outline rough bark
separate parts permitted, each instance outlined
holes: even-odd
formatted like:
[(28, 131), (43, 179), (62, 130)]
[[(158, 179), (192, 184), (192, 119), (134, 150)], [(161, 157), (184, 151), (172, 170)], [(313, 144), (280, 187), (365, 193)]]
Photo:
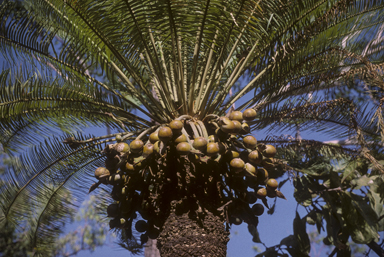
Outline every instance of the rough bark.
[(195, 256), (226, 257), (227, 243), (229, 240), (229, 233), (225, 228), (224, 222), (220, 217), (216, 216), (209, 212), (200, 212), (199, 215), (191, 215), (191, 212), (178, 215), (175, 212), (175, 204), (173, 204), (169, 215), (158, 238), (157, 245), (160, 252), (160, 256), (165, 257), (173, 257), (178, 256), (182, 257)]

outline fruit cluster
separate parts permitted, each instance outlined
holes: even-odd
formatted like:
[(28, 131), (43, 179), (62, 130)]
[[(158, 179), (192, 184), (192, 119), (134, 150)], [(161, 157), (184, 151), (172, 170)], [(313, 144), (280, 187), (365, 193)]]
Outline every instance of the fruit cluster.
[(143, 243), (148, 238), (156, 238), (170, 211), (171, 202), (177, 201), (176, 212), (181, 213), (189, 213), (191, 218), (196, 218), (208, 211), (221, 216), (230, 224), (239, 224), (243, 221), (257, 225), (257, 216), (264, 213), (264, 206), (256, 202), (259, 198), (268, 209), (266, 197), (285, 197), (277, 190), (278, 184), (275, 179), (269, 178), (268, 171), (274, 168), (274, 157), (277, 149), (271, 145), (259, 144), (254, 136), (247, 135), (250, 131), (248, 122), (256, 118), (256, 112), (252, 109), (248, 109), (243, 112), (233, 110), (228, 117), (220, 117), (213, 115), (209, 115), (201, 121), (186, 115), (174, 120), (167, 124), (156, 127), (151, 131), (142, 133), (128, 144), (123, 137), (116, 137), (117, 143), (108, 145), (103, 151), (106, 156), (105, 167), (96, 168), (95, 175), (100, 183), (112, 185), (111, 196), (115, 202), (108, 206), (107, 212), (108, 216), (113, 218), (110, 222), (110, 228), (123, 228), (131, 231), (132, 223), (136, 220), (138, 211), (142, 219), (135, 223), (136, 231), (142, 233), (141, 238)]

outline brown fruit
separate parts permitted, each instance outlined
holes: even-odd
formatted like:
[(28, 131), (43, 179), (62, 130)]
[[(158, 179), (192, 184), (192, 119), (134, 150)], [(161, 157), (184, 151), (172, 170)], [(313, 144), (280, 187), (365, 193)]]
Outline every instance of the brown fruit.
[(210, 135), (208, 138), (208, 142), (217, 142), (218, 140), (217, 136), (215, 135)]
[(242, 113), (239, 111), (234, 111), (230, 114), (229, 118), (234, 121), (235, 120), (241, 122), (243, 121), (243, 113)]
[(125, 153), (129, 151), (130, 149), (129, 145), (128, 144), (124, 142), (122, 142), (118, 143), (115, 147), (115, 150), (119, 153)]
[(246, 195), (245, 199), (248, 204), (254, 204), (257, 200), (256, 194), (253, 192), (247, 192)]
[(127, 162), (125, 166), (125, 167), (127, 171), (127, 172), (131, 172), (135, 171), (134, 165), (128, 162)]
[(250, 174), (249, 175), (257, 176), (256, 169), (252, 164), (248, 163), (246, 163), (245, 166), (246, 171)]
[(264, 207), (263, 205), (258, 203), (258, 204), (253, 205), (252, 208), (251, 207), (253, 213), (257, 216), (259, 216), (263, 214), (264, 212)]
[(234, 128), (233, 133), (237, 133), (236, 134), (240, 132), (242, 130), (242, 126), (240, 122), (236, 120), (233, 120)]
[(243, 160), (239, 158), (235, 158), (231, 160), (230, 165), (233, 170), (237, 173), (242, 171), (244, 168), (245, 164)]
[(102, 178), (110, 175), (110, 171), (104, 167), (100, 167), (96, 169), (95, 172), (95, 176), (97, 179), (101, 179)]
[(220, 151), (220, 147), (219, 147), (218, 143), (211, 142), (207, 144), (206, 151), (206, 155), (212, 157), (212, 156), (216, 156), (219, 152)]
[(143, 220), (140, 220), (136, 222), (135, 226), (136, 230), (140, 233), (142, 233), (146, 231), (147, 231), (148, 227), (148, 226), (147, 222)]
[(257, 168), (257, 177), (258, 183), (263, 183), (268, 179), (268, 175), (269, 175), (267, 170), (263, 168), (259, 168), (258, 170)]
[(258, 165), (262, 163), (262, 159), (263, 157), (258, 150), (256, 150), (252, 151), (252, 152), (248, 154), (248, 158), (249, 162), (255, 165)]
[(150, 142), (153, 144), (155, 144), (158, 140), (159, 142), (158, 131), (151, 133), (149, 137)]
[(234, 125), (233, 121), (232, 121), (229, 119), (225, 117), (221, 117), (220, 120), (222, 122), (218, 122), (222, 125), (220, 125), (220, 129), (225, 133), (233, 133), (235, 129), (235, 125)]
[(119, 214), (119, 205), (117, 204), (110, 204), (107, 208), (107, 213), (108, 217), (117, 217)]
[(179, 143), (176, 147), (176, 149), (180, 155), (185, 155), (189, 154), (192, 148), (190, 144), (186, 142), (183, 142)]
[(182, 134), (179, 136), (174, 140), (175, 144), (181, 143), (182, 142), (186, 142), (188, 141), (186, 135), (184, 134)]
[(140, 153), (143, 149), (144, 144), (142, 140), (138, 139), (134, 140), (130, 143), (131, 152), (134, 153)]
[(272, 179), (268, 179), (267, 184), (267, 188), (268, 190), (275, 191), (278, 186), (278, 182), (275, 179), (271, 178)]
[(274, 167), (273, 160), (270, 158), (263, 158), (261, 165), (262, 166), (266, 169), (270, 169)]
[(208, 142), (207, 141), (204, 137), (198, 137), (194, 139), (193, 146), (194, 148), (202, 152), (205, 152), (206, 151)]
[(183, 127), (184, 126), (182, 121), (178, 120), (174, 120), (170, 122), (169, 126), (174, 134), (180, 134)]
[(241, 124), (242, 128), (240, 132), (239, 133), (244, 135), (245, 134), (251, 133), (250, 132), (250, 128), (248, 124), (244, 122), (244, 123)]
[(265, 198), (267, 196), (267, 192), (266, 188), (261, 188), (257, 190), (256, 194), (258, 198)]
[(171, 139), (173, 135), (173, 133), (170, 127), (161, 127), (158, 132), (158, 136), (159, 138), (162, 142), (167, 143), (170, 139), (171, 141)]
[(144, 157), (147, 157), (153, 153), (154, 149), (154, 145), (150, 143), (146, 144), (143, 148), (143, 153), (142, 153)]
[(263, 155), (264, 156), (268, 158), (272, 158), (276, 155), (276, 151), (277, 152), (275, 147), (272, 145), (265, 145), (265, 149), (262, 151)]
[(257, 142), (256, 138), (250, 135), (243, 138), (243, 140), (244, 146), (249, 149), (254, 149), (256, 147), (257, 143)]
[(249, 121), (251, 121), (255, 119), (257, 114), (255, 110), (253, 109), (247, 109), (243, 112), (243, 116), (244, 120)]

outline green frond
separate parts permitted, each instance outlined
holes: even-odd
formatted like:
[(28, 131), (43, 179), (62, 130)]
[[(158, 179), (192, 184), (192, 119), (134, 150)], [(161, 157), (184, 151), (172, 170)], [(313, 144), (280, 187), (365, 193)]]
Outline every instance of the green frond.
[[(8, 171), (5, 179), (8, 183), (1, 188), (2, 202), (2, 210), (5, 215), (4, 219), (16, 225), (21, 229), (28, 232), (28, 235), (36, 248), (36, 253), (44, 255), (44, 251), (49, 250), (49, 245), (59, 234), (63, 225), (67, 222), (79, 203), (79, 199), (83, 198), (92, 183), (89, 179), (93, 175), (93, 171), (98, 167), (103, 165), (104, 157), (101, 153), (102, 147), (101, 143), (106, 141), (91, 143), (75, 150), (67, 146), (62, 143), (64, 137), (47, 141), (29, 151), (20, 158), (15, 158), (12, 165)], [(28, 224), (21, 225), (26, 220), (28, 220)]]

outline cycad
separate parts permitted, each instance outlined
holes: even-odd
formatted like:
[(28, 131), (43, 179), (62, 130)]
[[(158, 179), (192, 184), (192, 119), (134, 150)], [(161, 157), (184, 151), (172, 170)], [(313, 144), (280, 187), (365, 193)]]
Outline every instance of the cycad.
[[(142, 238), (159, 236), (162, 256), (201, 255), (224, 256), (228, 239), (223, 223), (247, 222), (253, 232), (258, 220), (247, 202), (253, 193), (247, 192), (247, 185), (258, 191), (268, 180), (257, 172), (264, 166), (272, 178), (280, 176), (295, 159), (287, 153), (278, 154), (279, 159), (268, 159), (265, 152), (266, 145), (310, 147), (335, 158), (349, 156), (350, 150), (316, 141), (316, 133), (312, 141), (270, 136), (255, 146), (241, 140), (248, 132), (266, 128), (277, 135), (283, 130), (321, 132), (337, 137), (356, 136), (357, 152), (382, 172), (383, 168), (369, 151), (372, 142), (383, 141), (382, 92), (383, 88), (382, 11), (383, 1), (226, 1), (218, 0), (196, 1), (132, 1), (5, 1), (0, 4), (1, 25), (0, 36), (2, 53), (6, 60), (1, 77), (1, 143), (9, 152), (27, 151), (8, 173), (10, 187), (1, 191), (6, 219), (17, 224), (25, 218), (35, 220), (30, 227), (31, 237), (35, 238), (37, 254), (47, 254), (43, 239), (56, 235), (61, 224), (84, 195), (100, 186), (111, 190), (117, 209), (112, 215), (111, 227), (121, 229), (123, 238), (129, 238), (138, 213), (148, 221), (137, 229), (147, 231)], [(234, 132), (232, 121), (222, 116), (247, 109), (256, 110), (256, 119), (250, 119)], [(148, 141), (151, 134), (167, 129), (172, 120), (182, 121), (182, 131), (173, 130), (170, 137), (164, 136), (154, 145), (152, 154)], [(49, 219), (61, 194), (69, 189), (75, 198), (72, 203), (61, 203), (62, 219), (53, 221)], [(77, 131), (91, 125), (112, 127), (117, 133), (103, 136), (86, 136)], [(258, 151), (262, 159), (247, 165), (249, 152)], [(106, 166), (107, 171), (97, 181), (92, 177), (95, 169)], [(185, 135), (183, 152), (177, 153), (176, 137)], [(141, 147), (132, 145), (132, 140), (141, 140), (149, 151), (143, 156)], [(208, 148), (194, 143), (199, 136), (212, 143)], [(189, 245), (177, 243), (180, 235), (191, 236)], [(42, 211), (36, 215), (29, 206), (38, 206)], [(273, 188), (269, 195), (284, 197)], [(235, 164), (230, 162), (242, 150)], [(188, 230), (174, 230), (188, 226)]]

